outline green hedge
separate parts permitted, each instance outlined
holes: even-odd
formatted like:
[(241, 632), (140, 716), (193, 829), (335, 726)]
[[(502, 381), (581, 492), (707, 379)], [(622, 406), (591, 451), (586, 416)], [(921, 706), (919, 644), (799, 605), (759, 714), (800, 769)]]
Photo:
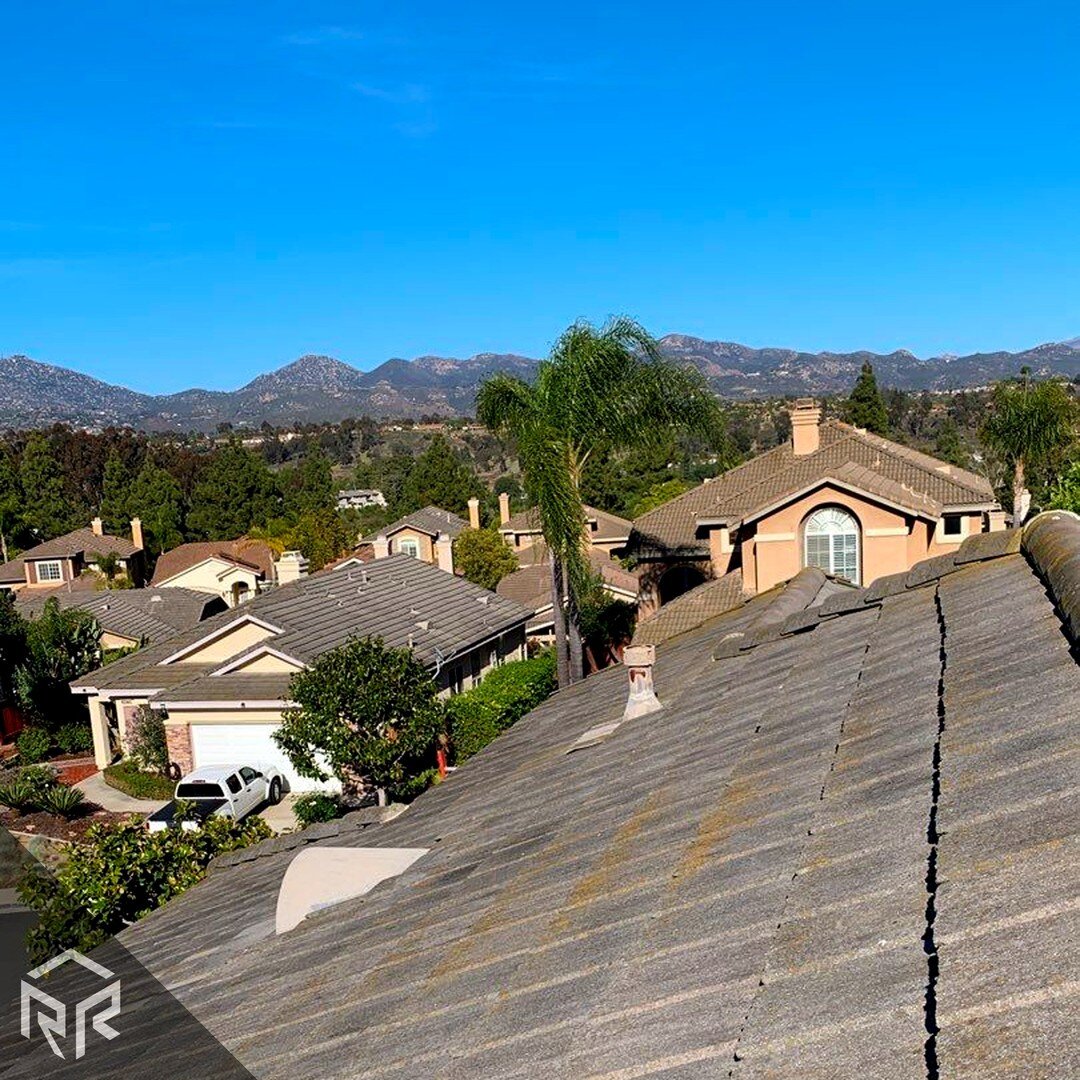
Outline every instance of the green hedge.
[(555, 653), (548, 651), (532, 659), (509, 663), (489, 673), (480, 685), (448, 700), (447, 709), (456, 761), (461, 762), (476, 753), (519, 719), (538, 705), (556, 688)]
[(134, 798), (151, 800), (172, 799), (176, 784), (164, 776), (141, 771), (133, 761), (126, 759), (104, 769), (102, 773), (105, 782), (116, 789)]

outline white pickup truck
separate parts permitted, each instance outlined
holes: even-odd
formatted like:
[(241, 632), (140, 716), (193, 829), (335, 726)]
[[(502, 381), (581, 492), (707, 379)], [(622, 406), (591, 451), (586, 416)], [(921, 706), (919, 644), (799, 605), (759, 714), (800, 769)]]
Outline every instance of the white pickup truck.
[[(276, 804), (281, 800), (285, 783), (280, 772), (269, 765), (218, 765), (198, 769), (178, 780), (173, 800), (147, 818), (146, 825), (151, 832), (160, 831), (175, 825), (191, 830), (198, 828), (210, 816), (222, 816), (240, 820), (264, 803)], [(176, 818), (177, 803), (185, 803), (190, 809), (179, 822)]]

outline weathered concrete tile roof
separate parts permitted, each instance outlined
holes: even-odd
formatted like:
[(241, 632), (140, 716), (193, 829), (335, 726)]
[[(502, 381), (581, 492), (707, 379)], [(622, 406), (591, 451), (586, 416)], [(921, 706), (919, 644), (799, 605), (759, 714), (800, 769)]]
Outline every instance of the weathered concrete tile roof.
[(469, 528), (469, 523), (458, 515), (435, 506), (429, 506), (399, 518), (394, 522), (377, 530), (377, 535), (388, 536), (404, 528), (411, 528), (434, 537), (441, 533), (454, 537)]
[[(238, 609), (232, 609), (75, 681), (78, 686), (116, 691), (125, 688), (172, 687), (223, 666), (223, 662), (207, 666), (192, 663), (161, 665), (162, 660), (239, 619), (254, 616), (281, 630), (249, 651), (268, 646), (305, 664), (354, 636), (376, 636), (392, 647), (411, 646), (422, 663), (431, 667), (525, 622), (528, 612), (519, 605), (408, 555), (395, 555), (358, 567), (346, 567), (316, 574), (257, 596)], [(228, 674), (207, 681), (200, 692), (213, 693), (213, 700), (233, 700), (233, 683), (244, 676)]]
[(819, 449), (813, 454), (794, 456), (790, 442), (772, 449), (636, 519), (629, 549), (643, 555), (682, 552), (708, 554), (707, 540), (698, 535), (698, 520), (727, 519), (732, 525), (779, 503), (799, 492), (830, 479), (853, 485), (916, 513), (937, 516), (946, 508), (979, 505), (997, 505), (988, 480), (886, 439), (861, 431), (834, 419), (821, 424)]
[[(623, 714), (626, 675), (611, 669), (553, 697), (390, 823), (319, 837), (317, 845), (430, 848), (405, 874), (360, 898), (320, 912), (283, 937), (272, 935), (273, 903), (290, 851), (258, 848), (120, 936), (122, 941), (255, 1076), (267, 1078), (448, 1076), (456, 1080), (538, 1077), (866, 1077), (957, 1080), (1078, 1075), (1080, 832), (1074, 808), (1080, 787), (1077, 740), (1080, 671), (1073, 650), (1070, 555), (1080, 549), (1080, 519), (1032, 529), (1023, 553), (936, 566), (933, 576), (870, 601), (867, 592), (832, 595), (795, 634), (782, 630), (800, 601), (771, 593), (658, 648), (654, 680), (663, 710), (626, 722), (588, 750), (565, 752), (580, 732)], [(712, 660), (719, 642), (738, 634), (754, 639), (735, 654)]]
[(688, 631), (699, 627), (709, 620), (727, 612), (744, 602), (741, 570), (736, 570), (717, 578), (706, 582), (669, 602), (652, 615), (638, 622), (634, 633), (633, 644), (661, 644)]
[(186, 588), (157, 588), (91, 591), (62, 585), (54, 589), (25, 589), (16, 594), (15, 607), (26, 618), (39, 616), (48, 600), (55, 598), (61, 607), (82, 609), (93, 615), (103, 630), (152, 643), (173, 637), (177, 631), (189, 628), (225, 608), (224, 602), (218, 597)]

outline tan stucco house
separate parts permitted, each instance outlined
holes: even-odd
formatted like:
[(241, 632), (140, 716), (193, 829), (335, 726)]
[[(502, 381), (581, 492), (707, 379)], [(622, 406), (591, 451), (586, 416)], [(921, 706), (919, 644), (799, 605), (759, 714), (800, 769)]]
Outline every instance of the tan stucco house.
[(138, 518), (131, 519), (131, 539), (104, 534), (102, 520), (96, 517), (89, 527), (78, 529), (33, 546), (18, 557), (0, 566), (0, 589), (16, 591), (26, 588), (52, 588), (78, 580), (85, 571), (99, 572), (98, 562), (105, 556), (116, 556), (118, 573), (128, 575), (136, 585), (143, 583), (144, 546), (141, 522)]
[(453, 540), (468, 528), (479, 528), (479, 501), (474, 499), (469, 504), (471, 522), (454, 513), (435, 506), (429, 506), (409, 514), (380, 529), (370, 542), (375, 560), (380, 560), (394, 554), (405, 554), (451, 573), (454, 569), (453, 558)]
[(185, 543), (159, 555), (151, 582), (154, 587), (191, 589), (221, 597), (230, 607), (236, 607), (277, 582), (274, 552), (266, 542), (243, 537), (235, 540)]
[(316, 786), (298, 775), (270, 737), (281, 721), (291, 676), (352, 637), (377, 636), (390, 646), (410, 648), (427, 667), (441, 694), (448, 695), (473, 687), (491, 668), (524, 656), (527, 609), (419, 559), (399, 554), (360, 565), (354, 564), (315, 574), (254, 597), (237, 610), (229, 610), (78, 679), (72, 689), (88, 698), (97, 764), (102, 767), (124, 750), (128, 725), (139, 706), (149, 704), (163, 711), (171, 760), (184, 772), (200, 766), (248, 761), (270, 763), (280, 768), (294, 791)]
[[(500, 519), (499, 532), (524, 564), (530, 560), (522, 555), (544, 540), (538, 511), (534, 507), (511, 515), (509, 511), (509, 496), (504, 493), (500, 496)], [(586, 522), (586, 536), (590, 547), (609, 555), (619, 554), (627, 546), (632, 526), (630, 521), (608, 512), (583, 504)]]
[(643, 568), (643, 611), (648, 613), (704, 582), (737, 572), (742, 595), (755, 595), (795, 576), (803, 566), (816, 566), (831, 575), (863, 587), (886, 575), (904, 571), (925, 558), (954, 552), (968, 536), (1005, 528), (1004, 514), (987, 479), (837, 420), (822, 420), (819, 406), (804, 398), (792, 407), (792, 439), (636, 519), (627, 550)]

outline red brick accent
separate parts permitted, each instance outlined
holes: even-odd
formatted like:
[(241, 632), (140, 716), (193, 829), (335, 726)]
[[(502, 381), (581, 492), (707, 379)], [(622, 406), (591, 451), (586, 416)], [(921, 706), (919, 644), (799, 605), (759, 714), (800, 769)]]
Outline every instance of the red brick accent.
[(193, 759), (189, 724), (173, 725), (168, 723), (165, 728), (167, 745), (170, 761), (178, 766), (183, 776), (193, 771)]

